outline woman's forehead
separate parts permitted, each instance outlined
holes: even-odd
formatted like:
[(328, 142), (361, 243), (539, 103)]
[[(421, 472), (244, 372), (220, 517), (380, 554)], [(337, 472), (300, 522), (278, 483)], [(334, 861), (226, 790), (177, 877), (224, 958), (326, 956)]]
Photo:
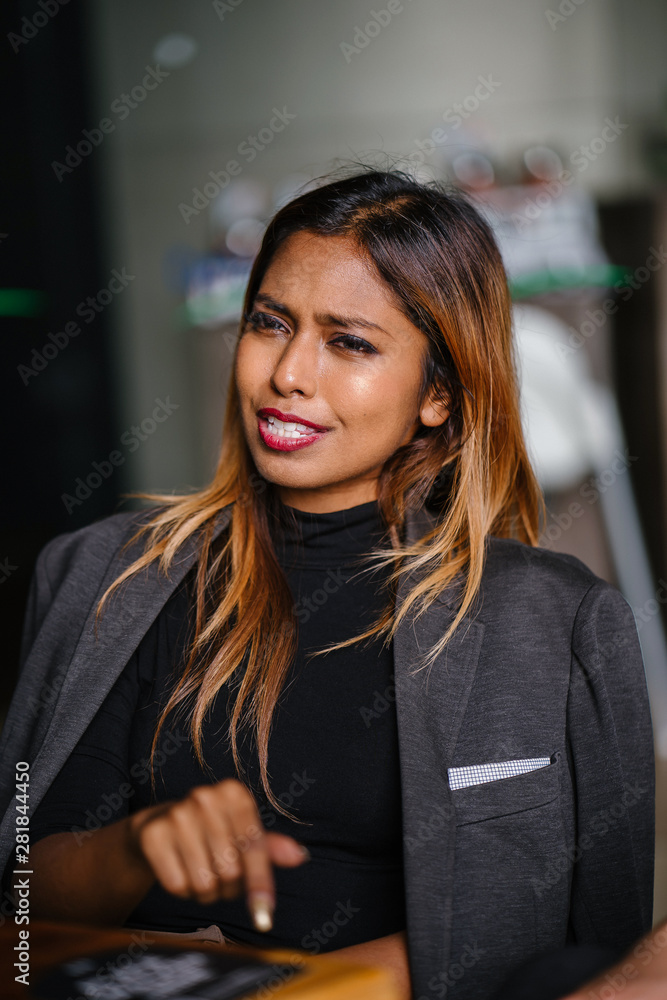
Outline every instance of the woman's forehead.
[(285, 293), (302, 297), (314, 293), (357, 300), (360, 296), (372, 300), (377, 306), (381, 303), (390, 308), (398, 308), (398, 304), (391, 288), (381, 277), (368, 253), (364, 251), (352, 237), (323, 235), (303, 230), (290, 236), (281, 246), (268, 265), (259, 289), (263, 292), (277, 291), (279, 286)]

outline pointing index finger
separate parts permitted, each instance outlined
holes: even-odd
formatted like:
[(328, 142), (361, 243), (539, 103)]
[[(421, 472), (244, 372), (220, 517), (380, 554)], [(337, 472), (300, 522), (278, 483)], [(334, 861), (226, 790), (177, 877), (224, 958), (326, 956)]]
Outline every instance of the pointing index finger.
[(234, 839), (238, 849), (246, 888), (248, 906), (256, 929), (262, 932), (270, 930), (273, 924), (273, 913), (275, 909), (275, 885), (265, 832), (258, 814), (254, 800), (250, 800), (229, 815), (234, 831)]

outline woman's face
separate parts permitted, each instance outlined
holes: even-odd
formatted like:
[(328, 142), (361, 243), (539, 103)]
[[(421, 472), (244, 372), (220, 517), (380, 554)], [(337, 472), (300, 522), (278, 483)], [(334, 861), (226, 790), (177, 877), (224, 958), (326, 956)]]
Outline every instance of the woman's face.
[[(445, 421), (448, 412), (427, 401), (420, 409), (418, 396), (427, 339), (400, 311), (390, 290), (351, 239), (300, 232), (291, 236), (275, 255), (260, 286), (238, 346), (235, 373), (246, 440), (259, 474), (275, 484), (282, 502), (303, 511), (324, 512), (344, 509), (377, 499), (377, 482), (382, 466), (399, 446), (410, 441), (422, 422), (433, 427)], [(309, 421), (325, 431), (303, 427), (304, 435), (292, 438), (289, 423)], [(275, 416), (261, 415), (267, 407), (294, 419), (281, 421)], [(287, 422), (287, 436), (280, 436)]]

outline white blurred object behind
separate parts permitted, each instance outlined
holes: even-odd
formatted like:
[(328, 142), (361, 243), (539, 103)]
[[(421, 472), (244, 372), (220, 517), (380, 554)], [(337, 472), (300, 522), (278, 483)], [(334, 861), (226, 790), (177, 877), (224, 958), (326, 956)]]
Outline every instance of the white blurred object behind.
[(592, 474), (601, 485), (597, 493), (619, 587), (632, 609), (651, 609), (648, 615), (637, 621), (651, 703), (657, 754), (667, 759), (667, 645), (627, 465), (618, 467), (619, 457), (627, 454), (621, 421), (613, 391), (591, 377), (584, 350), (573, 347), (568, 326), (550, 313), (534, 306), (518, 305), (514, 308), (515, 337), (521, 392), (523, 425), (528, 449), (541, 486), (546, 493), (556, 493), (570, 489)]

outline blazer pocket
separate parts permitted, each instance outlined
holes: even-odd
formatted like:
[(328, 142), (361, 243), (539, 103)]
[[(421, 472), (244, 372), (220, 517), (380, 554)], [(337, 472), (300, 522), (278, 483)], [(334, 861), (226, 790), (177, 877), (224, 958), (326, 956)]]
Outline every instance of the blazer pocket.
[(457, 826), (462, 826), (533, 809), (551, 802), (558, 798), (560, 790), (559, 773), (560, 752), (556, 752), (550, 758), (549, 764), (527, 772), (453, 790), (451, 794), (451, 800), (455, 810)]

